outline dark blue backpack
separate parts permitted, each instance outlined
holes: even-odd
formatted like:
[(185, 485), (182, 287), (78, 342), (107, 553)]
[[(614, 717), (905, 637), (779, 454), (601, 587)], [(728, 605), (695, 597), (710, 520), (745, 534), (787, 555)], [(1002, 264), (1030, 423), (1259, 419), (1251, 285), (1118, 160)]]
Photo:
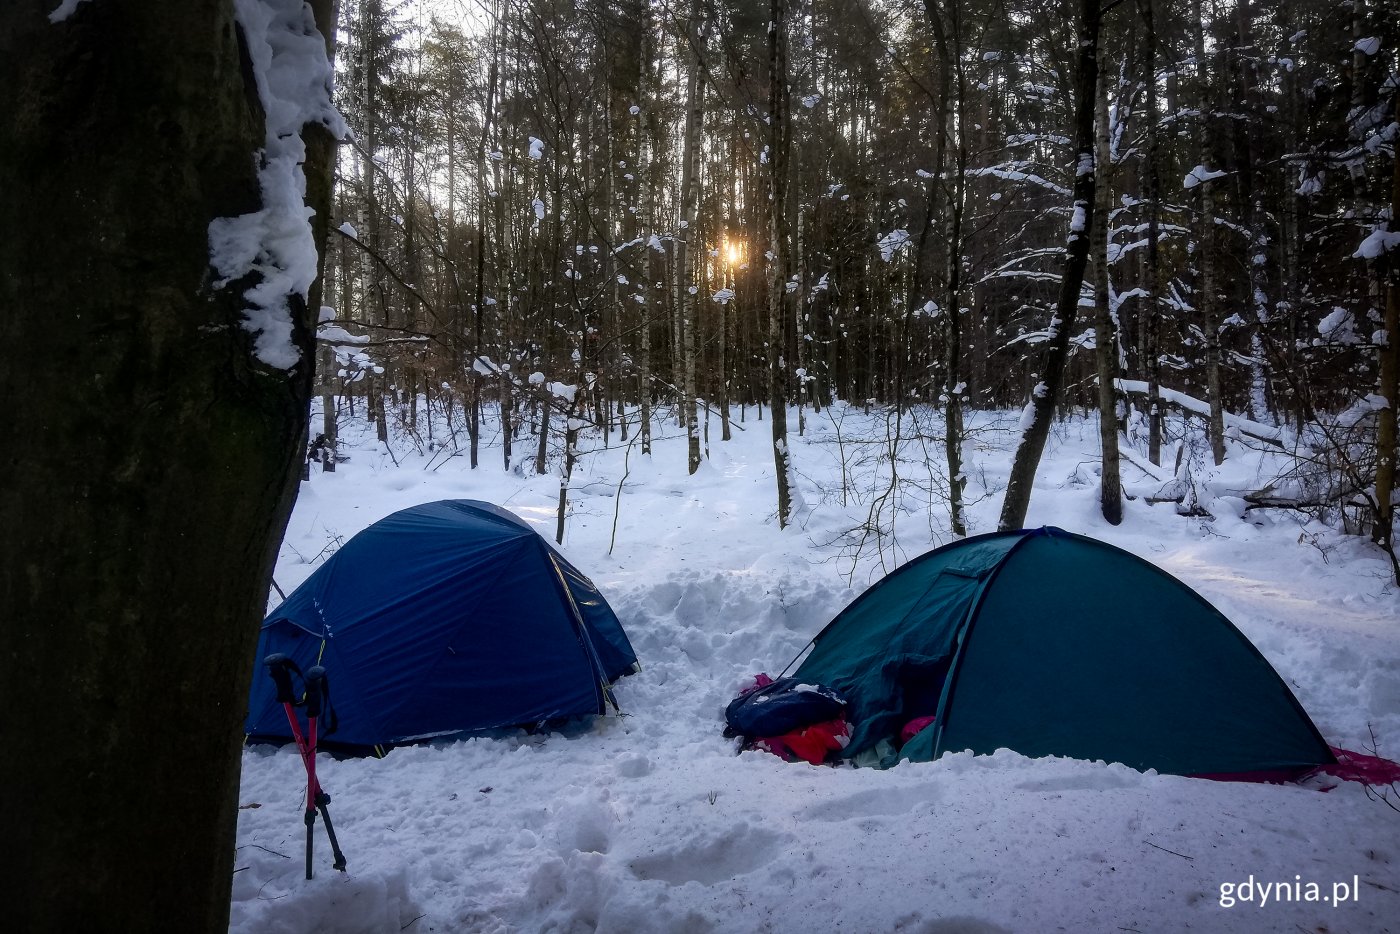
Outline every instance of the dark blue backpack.
[(813, 724), (840, 718), (844, 715), (845, 701), (837, 692), (826, 686), (810, 684), (790, 676), (738, 696), (726, 708), (727, 736), (776, 737)]

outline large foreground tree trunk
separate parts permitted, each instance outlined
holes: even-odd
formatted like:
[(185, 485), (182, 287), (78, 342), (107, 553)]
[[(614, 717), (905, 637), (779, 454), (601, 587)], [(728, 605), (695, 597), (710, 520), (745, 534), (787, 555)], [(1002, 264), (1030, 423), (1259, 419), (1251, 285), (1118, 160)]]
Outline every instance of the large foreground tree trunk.
[[(251, 272), (220, 288), (211, 266), (211, 220), (251, 215), (263, 208), (256, 155), (269, 140), (251, 64), (267, 46), (247, 43), (236, 26), (233, 0), (96, 0), (51, 25), (55, 0), (11, 0), (0, 7), (0, 201), (0, 390), (10, 423), (0, 474), (0, 612), (8, 631), (0, 662), (0, 783), (7, 805), (7, 860), (0, 887), (12, 931), (227, 931), (245, 698), (273, 560), (296, 491), (314, 359), (306, 293), (276, 300), (291, 336), (246, 330), (244, 292), (260, 280)], [(322, 132), (307, 155), (308, 189), (323, 230), (329, 202), (329, 141)]]

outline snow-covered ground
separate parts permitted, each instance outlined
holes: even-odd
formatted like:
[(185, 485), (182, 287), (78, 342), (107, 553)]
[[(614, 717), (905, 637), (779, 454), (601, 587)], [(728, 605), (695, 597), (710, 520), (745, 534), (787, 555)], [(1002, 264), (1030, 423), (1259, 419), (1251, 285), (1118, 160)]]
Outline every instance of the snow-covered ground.
[[(1400, 815), (1350, 783), (1325, 794), (1303, 788), (1207, 782), (1082, 761), (961, 754), (884, 771), (810, 767), (735, 748), (721, 736), (723, 707), (749, 675), (780, 670), (861, 589), (896, 564), (947, 540), (946, 508), (928, 504), (942, 450), (913, 441), (900, 451), (909, 480), (873, 518), (896, 531), (898, 546), (857, 548), (848, 530), (872, 518), (887, 421), (842, 408), (815, 416), (792, 446), (803, 502), (794, 527), (777, 530), (768, 422), (749, 421), (725, 444), (713, 422), (709, 460), (687, 477), (684, 441), (669, 424), (650, 459), (623, 445), (585, 455), (575, 476), (564, 553), (600, 587), (624, 624), (644, 668), (616, 688), (623, 711), (567, 733), (451, 742), (396, 750), (383, 760), (318, 760), (350, 871), (335, 873), (319, 826), (317, 879), (303, 880), (302, 765), (292, 748), (245, 750), (231, 930), (239, 932), (636, 932), (1351, 931), (1400, 931)], [(1260, 457), (1239, 447), (1203, 488), (1215, 521), (1178, 517), (1172, 505), (1129, 501), (1122, 527), (1106, 526), (1096, 509), (1097, 426), (1089, 421), (1056, 426), (1031, 503), (1028, 525), (1051, 524), (1106, 539), (1172, 572), (1223, 610), (1279, 669), (1330, 743), (1364, 751), (1375, 732), (1382, 755), (1400, 755), (1400, 613), (1385, 561), (1366, 544), (1278, 514), (1240, 519), (1221, 495), (1257, 483)], [(478, 498), (504, 505), (553, 538), (558, 480), (503, 471), (498, 448), (485, 448), (481, 470), (395, 442), (398, 464), (357, 424), (339, 470), (303, 483), (275, 577), (288, 592), (352, 534), (399, 508), (443, 498)], [(993, 531), (1010, 458), (1012, 415), (983, 418), (967, 449), (972, 532)], [(1306, 894), (1311, 882), (1330, 900), (1336, 883), (1357, 887), (1345, 904), (1253, 900), (1223, 907), (1222, 887), (1252, 881)], [(1129, 490), (1148, 495), (1161, 486), (1125, 463)], [(842, 451), (851, 489), (842, 497)]]

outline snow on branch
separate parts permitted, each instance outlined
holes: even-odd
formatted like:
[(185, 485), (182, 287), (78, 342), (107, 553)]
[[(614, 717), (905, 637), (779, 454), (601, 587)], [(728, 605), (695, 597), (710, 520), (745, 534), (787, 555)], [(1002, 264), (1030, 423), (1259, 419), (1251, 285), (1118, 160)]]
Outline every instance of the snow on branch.
[(1063, 135), (1043, 133), (1029, 133), (1027, 134), (1012, 134), (1008, 135), (1005, 142), (1008, 147), (1031, 145), (1039, 143), (1046, 143), (1057, 146), (1068, 148), (1071, 141)]
[(292, 340), (293, 320), (288, 298), (295, 293), (305, 300), (317, 272), (317, 253), (309, 221), (314, 211), (305, 205), (305, 146), (300, 135), (305, 124), (323, 124), (339, 139), (349, 133), (331, 98), (332, 69), (310, 6), (299, 0), (234, 0), (235, 18), (244, 35), (265, 117), (264, 147), (255, 154), (263, 208), (249, 214), (214, 219), (209, 226), (210, 266), (220, 275), (216, 289), (255, 273), (259, 280), (245, 291), (244, 328), (255, 335), (254, 354), (263, 364), (286, 371), (297, 364), (302, 354)]
[(908, 230), (901, 228), (881, 236), (877, 244), (883, 261), (887, 263), (891, 261), (894, 255), (909, 244), (911, 236)]
[(990, 176), (1011, 181), (1022, 181), (1046, 189), (1064, 197), (1071, 197), (1071, 191), (1038, 175), (1000, 166), (993, 166), (984, 168), (970, 169), (966, 170), (965, 174), (970, 177), (977, 177)]
[(1037, 257), (1062, 257), (1065, 251), (1064, 247), (1056, 247), (1035, 249), (1024, 251), (982, 277), (976, 284), (983, 284), (997, 278), (1024, 278), (1041, 281), (1059, 281), (1060, 277), (1058, 273), (1042, 272), (1020, 268), (1022, 263)]
[[(1001, 349), (1004, 350), (1020, 343), (1031, 345), (1043, 343), (1051, 339), (1055, 332), (1055, 328), (1047, 328), (1021, 333), (1004, 344)], [(1096, 349), (1096, 330), (1092, 327), (1088, 327), (1081, 334), (1069, 338), (1071, 352), (1076, 348), (1091, 350)]]
[(1183, 181), (1183, 187), (1187, 189), (1193, 188), (1204, 182), (1224, 177), (1229, 173), (1219, 170), (1211, 170), (1203, 165), (1197, 165), (1186, 175)]
[(59, 6), (51, 12), (48, 16), (50, 23), (55, 24), (65, 21), (75, 12), (78, 6), (87, 0), (62, 0)]
[(1400, 232), (1393, 232), (1377, 227), (1360, 245), (1353, 254), (1353, 258), (1364, 259), (1377, 259), (1382, 255), (1400, 247)]
[[(1227, 429), (1233, 429), (1246, 436), (1280, 447), (1284, 446), (1283, 432), (1278, 428), (1253, 421), (1227, 411), (1224, 415), (1224, 423)], [(1210, 404), (1182, 392), (1164, 387), (1159, 387), (1158, 396), (1163, 402), (1204, 418), (1210, 418)], [(1117, 390), (1127, 394), (1146, 396), (1148, 392), (1148, 382), (1138, 380), (1115, 379), (1113, 384)]]

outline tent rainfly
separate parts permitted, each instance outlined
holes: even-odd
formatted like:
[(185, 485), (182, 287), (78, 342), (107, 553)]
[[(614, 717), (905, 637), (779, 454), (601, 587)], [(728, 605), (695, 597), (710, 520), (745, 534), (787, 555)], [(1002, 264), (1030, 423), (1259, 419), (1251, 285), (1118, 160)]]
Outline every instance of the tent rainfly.
[[(458, 499), (425, 504), (394, 513), (354, 536), (287, 598), (263, 623), (256, 658), (283, 652), (303, 670), (320, 663), (327, 671), (339, 727), (329, 744), (362, 750), (465, 732), (539, 723), (568, 716), (604, 713), (613, 680), (636, 669), (636, 656), (619, 622), (595, 586), (526, 523), (498, 506)], [(252, 685), (245, 731), (251, 740), (282, 742), (291, 739), (284, 711), (276, 701), (273, 683), (258, 666)]]
[[(848, 606), (813, 640), (810, 653), (793, 674), (802, 681), (829, 685), (848, 698), (852, 737), (842, 756), (874, 764), (932, 760), (946, 752), (969, 750), (983, 755), (1005, 747), (1030, 757), (1056, 756), (1109, 761), (1165, 773), (1222, 777), (1284, 777), (1336, 761), (1328, 746), (1277, 672), (1228, 619), (1190, 588), (1145, 560), (1100, 541), (1049, 527), (975, 536), (934, 550), (897, 569)], [(932, 714), (937, 719), (895, 752), (902, 724)]]

